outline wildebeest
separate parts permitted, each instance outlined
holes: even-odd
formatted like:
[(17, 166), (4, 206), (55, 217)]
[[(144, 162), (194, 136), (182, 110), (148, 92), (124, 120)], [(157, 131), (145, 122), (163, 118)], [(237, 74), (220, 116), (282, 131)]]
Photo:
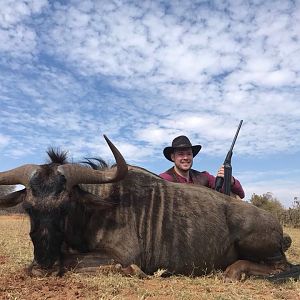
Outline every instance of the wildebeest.
[(173, 183), (165, 181), (156, 175), (144, 169), (127, 165), (117, 148), (105, 137), (108, 144), (116, 160), (116, 167), (99, 170), (90, 162), (94, 169), (83, 165), (67, 163), (64, 154), (59, 155), (50, 150), (51, 163), (42, 165), (25, 165), (12, 170), (0, 173), (0, 185), (23, 184), (25, 188), (0, 198), (0, 207), (7, 207), (22, 203), (30, 218), (31, 225), (30, 236), (34, 246), (34, 259), (30, 270), (52, 270), (56, 268), (61, 275), (65, 269), (92, 270), (104, 265), (121, 265), (121, 271), (132, 273), (142, 270), (139, 274), (152, 274), (159, 269), (165, 270), (165, 274), (200, 275), (207, 274), (214, 270), (225, 270), (225, 277), (232, 279), (240, 279), (243, 273), (258, 275), (268, 275), (291, 269), (291, 264), (287, 262), (284, 252), (290, 245), (289, 239), (284, 237), (282, 228), (278, 222), (271, 214), (245, 202), (227, 196), (206, 187)]

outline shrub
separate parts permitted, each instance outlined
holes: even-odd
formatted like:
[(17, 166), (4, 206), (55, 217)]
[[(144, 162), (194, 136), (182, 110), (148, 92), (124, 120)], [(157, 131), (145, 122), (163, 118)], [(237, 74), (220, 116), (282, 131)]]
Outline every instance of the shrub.
[(294, 199), (294, 203), (292, 207), (286, 210), (284, 216), (284, 220), (283, 220), (285, 225), (289, 225), (296, 228), (300, 228), (300, 201), (298, 201), (298, 197), (295, 197)]
[(270, 212), (280, 221), (282, 222), (282, 219), (285, 214), (285, 210), (283, 206), (278, 199), (274, 198), (272, 194), (271, 193), (267, 193), (262, 195), (258, 195), (254, 193), (251, 197), (250, 202), (254, 205), (260, 208)]

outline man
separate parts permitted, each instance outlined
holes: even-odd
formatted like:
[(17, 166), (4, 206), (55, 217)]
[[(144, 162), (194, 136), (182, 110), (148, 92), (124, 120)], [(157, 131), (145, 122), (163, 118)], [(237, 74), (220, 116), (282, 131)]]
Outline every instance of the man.
[[(171, 147), (166, 147), (163, 151), (164, 156), (170, 161), (174, 163), (173, 167), (158, 176), (168, 181), (183, 183), (200, 184), (208, 187), (214, 189), (215, 187), (215, 177), (207, 172), (206, 171), (200, 172), (192, 169), (193, 159), (199, 152), (202, 146), (200, 145), (192, 145), (189, 139), (185, 136), (177, 136), (173, 141)], [(231, 181), (231, 192), (243, 199), (245, 196), (243, 189), (240, 183), (237, 179), (232, 176)], [(224, 166), (221, 166), (216, 176), (224, 177)]]

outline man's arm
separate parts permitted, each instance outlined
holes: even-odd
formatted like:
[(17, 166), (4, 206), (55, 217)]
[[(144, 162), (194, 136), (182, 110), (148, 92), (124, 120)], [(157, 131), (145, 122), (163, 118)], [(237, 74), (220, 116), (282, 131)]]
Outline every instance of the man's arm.
[(231, 187), (231, 192), (234, 192), (232, 193), (237, 194), (242, 200), (245, 196), (245, 194), (241, 184), (240, 183), (237, 179), (232, 176), (232, 177), (234, 181), (233, 185)]
[[(241, 184), (240, 183), (236, 178), (232, 176), (232, 180), (231, 191), (232, 193), (237, 194), (242, 200), (245, 196), (245, 194)], [(208, 179), (208, 187), (215, 189), (215, 179), (216, 177), (212, 175), (207, 172), (204, 172)], [(221, 192), (223, 192), (223, 188), (222, 187)]]

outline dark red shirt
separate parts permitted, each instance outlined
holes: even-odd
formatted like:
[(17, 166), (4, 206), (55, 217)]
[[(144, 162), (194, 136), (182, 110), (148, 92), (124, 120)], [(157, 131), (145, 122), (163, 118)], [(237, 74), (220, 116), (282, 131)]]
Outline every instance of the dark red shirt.
[[(214, 189), (215, 187), (215, 181), (216, 177), (207, 172), (208, 171), (199, 172), (192, 169), (191, 172), (201, 175), (202, 178), (204, 178), (201, 183), (194, 182), (192, 176), (189, 177), (189, 180), (181, 176), (177, 173), (175, 172), (174, 168), (172, 168), (163, 173), (162, 172), (159, 176), (164, 179), (171, 182), (185, 183), (188, 184), (200, 184), (208, 187)], [(242, 199), (246, 196), (243, 189), (240, 183), (237, 179), (233, 177), (234, 179), (234, 183), (231, 188), (231, 192), (237, 195)]]

